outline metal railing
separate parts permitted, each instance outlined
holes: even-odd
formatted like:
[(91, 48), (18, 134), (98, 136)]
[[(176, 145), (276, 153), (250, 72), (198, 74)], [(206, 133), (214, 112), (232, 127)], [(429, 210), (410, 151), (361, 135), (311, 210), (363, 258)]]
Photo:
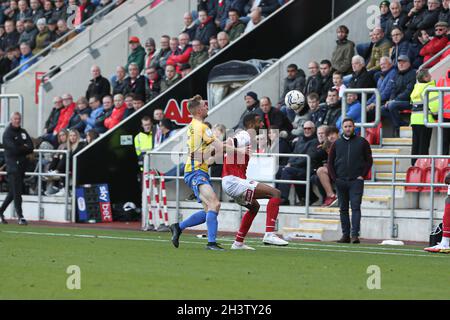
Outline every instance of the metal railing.
[[(10, 80), (14, 78), (19, 70), (24, 66), (30, 63), (31, 60), (35, 60), (42, 56), (46, 55), (53, 50), (59, 48), (58, 44), (62, 42), (70, 36), (74, 34), (78, 34), (84, 30), (85, 30), (85, 27), (92, 23), (99, 18), (101, 19), (104, 17), (100, 15), (114, 7), (116, 3), (116, 1), (111, 2), (111, 3), (88, 19), (53, 42), (43, 49), (37, 54), (32, 56), (31, 59), (23, 63), (12, 70), (3, 77), (5, 83)], [(93, 30), (89, 29), (89, 33)]]
[[(69, 179), (70, 169), (69, 165), (70, 161), (70, 152), (67, 150), (35, 149), (32, 153), (38, 153), (38, 159), (37, 164), (38, 168), (38, 172), (25, 172), (25, 176), (36, 176), (38, 179), (37, 185), (38, 189), (38, 205), (39, 219), (42, 220), (45, 218), (42, 208), (43, 199), (42, 198), (42, 177), (60, 177), (65, 179), (65, 187), (64, 214), (67, 221), (69, 221), (71, 217), (68, 209), (69, 199)], [(42, 155), (44, 154), (65, 154), (66, 158), (65, 169), (65, 173), (54, 173), (42, 172), (42, 166), (43, 162)], [(7, 175), (7, 171), (0, 171), (0, 175)], [(0, 152), (4, 152), (6, 149), (0, 149)]]
[[(381, 120), (381, 97), (378, 89), (374, 88), (362, 88), (360, 89), (344, 89), (343, 94), (342, 103), (342, 107), (341, 120), (345, 119), (347, 112), (347, 107), (346, 94), (350, 93), (354, 93), (361, 94), (361, 122), (356, 122), (354, 126), (361, 127), (361, 136), (365, 138), (365, 128), (372, 128), (377, 127)], [(367, 101), (367, 93), (374, 94), (376, 98), (375, 103), (375, 118), (374, 122), (368, 123), (366, 121), (367, 117), (366, 113)]]
[[(450, 92), (450, 87), (427, 87), (424, 92), (424, 101), (423, 105), (424, 115), (424, 125), (429, 128), (437, 128), (437, 154), (442, 156), (443, 140), (443, 128), (450, 128), (450, 122), (446, 123), (443, 120), (444, 103), (443, 94), (445, 92)], [(432, 123), (428, 121), (429, 109), (429, 92), (438, 92), (439, 96), (438, 117), (437, 122), (432, 122)]]
[(24, 101), (22, 95), (18, 94), (0, 94), (0, 113), (1, 119), (0, 124), (0, 128), (2, 128), (6, 127), (9, 121), (8, 117), (10, 116), (10, 109), (9, 100), (12, 99), (18, 99), (19, 103), (19, 111), (22, 115), (21, 120), (21, 125), (23, 124), (24, 110)]
[[(305, 185), (306, 189), (305, 198), (305, 209), (306, 217), (309, 217), (310, 183), (311, 160), (308, 154), (290, 154), (268, 153), (254, 153), (251, 157), (287, 157), (306, 158), (306, 180), (281, 180), (277, 179), (263, 180), (258, 180), (258, 182), (267, 183), (284, 183), (298, 185)], [(176, 168), (176, 176), (164, 176), (165, 179), (175, 179), (176, 183), (175, 188), (175, 192), (176, 212), (179, 213), (180, 205), (180, 187), (179, 180), (184, 180), (184, 176), (180, 176), (180, 164), (182, 163), (181, 158), (182, 155), (187, 155), (187, 152), (177, 151), (157, 151), (144, 154), (144, 165), (143, 169), (144, 173), (149, 172), (152, 167), (151, 160), (152, 156), (165, 155), (172, 156), (176, 156), (177, 160), (175, 164)], [(148, 220), (147, 216), (149, 209), (147, 201), (143, 200), (142, 207), (142, 229), (146, 231)], [(222, 178), (215, 177), (211, 177), (210, 181), (222, 181)], [(161, 178), (156, 174), (155, 179)], [(145, 193), (144, 187), (141, 192)], [(177, 223), (179, 217), (177, 214)], [(146, 199), (144, 195), (142, 199)], [(143, 184), (145, 179), (142, 179)]]
[(419, 70), (420, 70), (425, 68), (433, 62), (435, 61), (442, 56), (442, 54), (446, 52), (449, 48), (450, 50), (450, 45), (447, 45), (446, 47), (437, 53), (431, 58), (421, 65), (420, 64)]

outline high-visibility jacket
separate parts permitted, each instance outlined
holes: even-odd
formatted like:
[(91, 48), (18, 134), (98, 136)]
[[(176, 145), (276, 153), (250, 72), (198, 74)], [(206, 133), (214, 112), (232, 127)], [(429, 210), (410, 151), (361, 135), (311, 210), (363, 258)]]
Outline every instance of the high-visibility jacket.
[(141, 160), (142, 156), (141, 156), (143, 152), (152, 150), (153, 148), (153, 134), (151, 130), (149, 133), (147, 133), (141, 131), (135, 136), (134, 140), (134, 144), (137, 156)]
[[(444, 93), (444, 100), (443, 113), (443, 117), (446, 119), (450, 119), (450, 92), (448, 93)], [(446, 73), (446, 76), (441, 78), (438, 80), (437, 87), (450, 87), (450, 71), (449, 69)]]
[[(425, 89), (429, 87), (435, 87), (436, 85), (435, 81), (433, 80), (427, 83), (416, 83), (412, 92), (410, 96), (411, 104), (413, 105), (411, 113), (410, 122), (411, 125), (424, 125), (424, 99)], [(428, 122), (436, 122), (432, 115), (437, 113), (439, 106), (439, 96), (437, 92), (429, 92), (428, 95), (428, 106), (429, 110), (428, 115)]]

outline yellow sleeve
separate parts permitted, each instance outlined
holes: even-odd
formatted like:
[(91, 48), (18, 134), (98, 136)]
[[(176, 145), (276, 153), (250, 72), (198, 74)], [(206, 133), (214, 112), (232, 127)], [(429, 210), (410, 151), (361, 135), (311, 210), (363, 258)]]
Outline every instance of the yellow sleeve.
[(140, 141), (137, 134), (134, 139), (134, 144), (137, 156), (140, 156), (141, 152), (142, 154), (140, 143)]

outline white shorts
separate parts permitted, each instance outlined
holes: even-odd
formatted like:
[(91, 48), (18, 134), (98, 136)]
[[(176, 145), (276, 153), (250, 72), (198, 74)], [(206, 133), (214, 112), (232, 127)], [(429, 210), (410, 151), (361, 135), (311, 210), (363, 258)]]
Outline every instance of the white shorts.
[(226, 194), (234, 199), (239, 205), (245, 206), (251, 203), (253, 199), (255, 189), (258, 183), (259, 182), (249, 180), (245, 180), (235, 176), (230, 175), (223, 177), (222, 182), (222, 187)]

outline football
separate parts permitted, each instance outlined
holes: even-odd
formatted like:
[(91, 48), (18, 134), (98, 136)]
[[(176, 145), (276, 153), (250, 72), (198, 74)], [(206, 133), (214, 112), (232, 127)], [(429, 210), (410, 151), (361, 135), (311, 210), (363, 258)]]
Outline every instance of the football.
[(285, 97), (285, 105), (289, 108), (295, 111), (300, 111), (304, 106), (305, 100), (304, 96), (300, 91), (296, 90), (292, 90), (287, 93)]

